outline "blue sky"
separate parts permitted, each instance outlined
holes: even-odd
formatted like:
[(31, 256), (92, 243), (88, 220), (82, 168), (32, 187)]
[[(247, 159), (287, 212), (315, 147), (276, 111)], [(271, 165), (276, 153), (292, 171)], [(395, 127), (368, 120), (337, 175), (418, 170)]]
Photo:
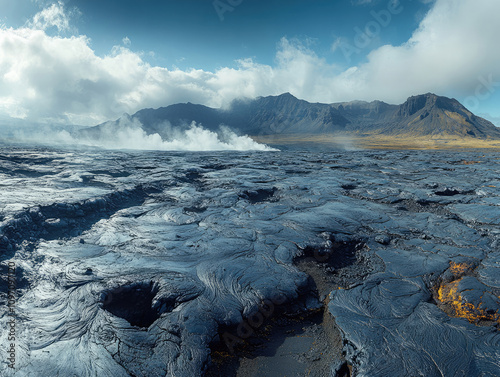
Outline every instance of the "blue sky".
[[(80, 31), (92, 38), (94, 47), (101, 53), (106, 53), (111, 45), (118, 43), (126, 36), (131, 40), (131, 48), (144, 51), (153, 51), (159, 60), (150, 62), (185, 68), (193, 67), (210, 70), (233, 65), (235, 60), (250, 57), (263, 64), (272, 64), (276, 53), (276, 46), (282, 37), (301, 39), (313, 44), (313, 49), (333, 62), (343, 63), (343, 58), (330, 49), (335, 38), (342, 36), (349, 37), (355, 34), (353, 26), (366, 24), (372, 17), (369, 11), (384, 9), (388, 2), (377, 1), (372, 5), (357, 6), (348, 1), (316, 0), (312, 1), (296, 0), (235, 0), (234, 7), (226, 0), (215, 2), (211, 0), (155, 1), (120, 1), (74, 0), (68, 2), (68, 6), (77, 6), (84, 15), (77, 24)], [(427, 11), (429, 7), (417, 1), (409, 3), (404, 12), (392, 22), (368, 48), (374, 48), (384, 42), (401, 43), (407, 40), (418, 25), (417, 15)], [(362, 53), (352, 57), (354, 62), (364, 58)]]
[[(377, 38), (373, 38), (363, 53), (354, 53), (348, 63), (340, 51), (334, 52), (331, 47), (333, 42), (339, 37), (352, 38), (356, 36), (355, 26), (362, 27), (374, 19), (372, 13), (387, 10), (388, 1), (373, 1), (357, 4), (350, 0), (339, 1), (325, 0), (232, 0), (236, 6), (232, 6), (230, 1), (196, 0), (120, 0), (65, 0), (64, 4), (67, 11), (72, 14), (71, 24), (77, 32), (91, 38), (91, 45), (98, 55), (106, 55), (114, 45), (121, 44), (124, 37), (130, 38), (130, 48), (135, 51), (153, 52), (155, 58), (146, 55), (148, 62), (169, 67), (214, 69), (234, 65), (235, 60), (250, 57), (261, 63), (272, 64), (276, 53), (276, 47), (282, 37), (297, 38), (311, 44), (313, 49), (333, 63), (346, 65), (362, 61), (369, 50), (386, 43), (400, 44), (409, 39), (430, 6), (417, 0), (408, 2), (386, 28), (382, 28)], [(0, 0), (2, 21), (7, 26), (21, 27), (51, 1), (19, 0)]]
[(326, 102), (379, 99), (392, 103), (401, 103), (410, 95), (430, 92), (455, 97), (476, 113), (500, 124), (500, 69), (497, 37), (500, 33), (495, 14), (500, 14), (500, 3), (496, 0), (285, 0), (120, 0), (0, 0), (0, 69), (0, 115), (39, 121), (91, 124), (118, 117), (124, 112), (133, 113), (141, 108), (165, 106), (177, 102), (194, 102), (216, 107), (228, 105), (232, 99), (241, 96), (251, 97), (279, 94), (286, 91), (309, 101)]

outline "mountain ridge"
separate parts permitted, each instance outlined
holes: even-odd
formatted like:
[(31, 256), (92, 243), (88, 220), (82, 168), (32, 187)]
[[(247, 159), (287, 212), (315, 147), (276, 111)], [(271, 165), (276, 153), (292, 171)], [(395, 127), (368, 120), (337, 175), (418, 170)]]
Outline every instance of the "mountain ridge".
[[(218, 109), (191, 103), (181, 103), (155, 109), (142, 109), (131, 116), (127, 114), (128, 120), (137, 120), (148, 134), (157, 133), (166, 138), (172, 128), (183, 130), (189, 128), (193, 121), (212, 131), (216, 131), (224, 124), (237, 132), (251, 136), (274, 135), (333, 134), (339, 132), (361, 135), (369, 134), (376, 135), (425, 137), (450, 136), (463, 138), (500, 139), (500, 129), (487, 120), (473, 114), (455, 99), (428, 93), (409, 97), (403, 104), (395, 105), (376, 100), (370, 102), (358, 101), (331, 103), (313, 103), (299, 99), (288, 92), (277, 96), (258, 97), (254, 99), (234, 99), (227, 109)], [(123, 117), (115, 121), (106, 122), (86, 130), (87, 134), (98, 134), (104, 128), (119, 127)]]

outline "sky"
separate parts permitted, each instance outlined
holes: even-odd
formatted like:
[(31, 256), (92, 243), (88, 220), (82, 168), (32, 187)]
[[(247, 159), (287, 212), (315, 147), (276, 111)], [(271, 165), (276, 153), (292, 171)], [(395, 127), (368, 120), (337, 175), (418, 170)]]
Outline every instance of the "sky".
[(470, 110), (500, 125), (500, 24), (497, 20), (500, 10), (499, 0), (170, 0), (0, 0), (0, 120), (15, 118), (33, 122), (93, 125), (147, 108), (155, 108), (181, 102), (198, 103), (214, 107), (226, 107), (234, 98), (276, 95), (287, 92), (307, 101), (329, 103), (356, 100), (380, 100), (396, 104), (404, 102), (409, 96), (429, 92), (456, 98)]

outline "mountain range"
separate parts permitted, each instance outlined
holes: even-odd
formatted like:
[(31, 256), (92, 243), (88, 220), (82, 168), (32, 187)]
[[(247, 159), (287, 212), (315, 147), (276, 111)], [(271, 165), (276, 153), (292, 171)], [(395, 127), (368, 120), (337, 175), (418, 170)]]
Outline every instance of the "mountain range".
[(156, 109), (143, 109), (131, 116), (126, 114), (116, 121), (110, 121), (82, 131), (88, 136), (96, 136), (105, 130), (109, 131), (122, 126), (125, 122), (138, 121), (147, 134), (157, 133), (167, 139), (173, 129), (187, 129), (193, 121), (212, 131), (217, 131), (221, 125), (225, 125), (239, 133), (252, 136), (279, 135), (315, 135), (341, 133), (362, 136), (378, 135), (416, 137), (450, 137), (488, 139), (500, 139), (500, 129), (488, 121), (475, 115), (456, 100), (430, 93), (410, 97), (402, 105), (393, 105), (380, 101), (367, 102), (357, 101), (328, 104), (312, 103), (298, 99), (289, 93), (276, 96), (261, 97), (254, 99), (235, 99), (228, 108), (217, 109), (190, 103), (176, 104)]

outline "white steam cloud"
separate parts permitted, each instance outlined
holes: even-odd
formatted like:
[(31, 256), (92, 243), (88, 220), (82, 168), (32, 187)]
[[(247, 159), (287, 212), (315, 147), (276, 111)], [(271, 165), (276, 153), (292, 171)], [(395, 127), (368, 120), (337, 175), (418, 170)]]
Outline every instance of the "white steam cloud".
[(9, 141), (36, 144), (46, 144), (60, 146), (85, 146), (102, 148), (106, 149), (135, 150), (186, 151), (276, 151), (278, 150), (256, 142), (248, 136), (239, 136), (227, 127), (221, 126), (218, 133), (206, 129), (194, 122), (186, 129), (176, 129), (165, 125), (167, 137), (163, 138), (158, 134), (147, 134), (142, 128), (140, 123), (136, 119), (128, 120), (121, 119), (118, 126), (108, 127), (104, 126), (98, 134), (90, 136), (84, 129), (76, 132), (44, 126), (25, 129), (18, 129), (12, 132)]

